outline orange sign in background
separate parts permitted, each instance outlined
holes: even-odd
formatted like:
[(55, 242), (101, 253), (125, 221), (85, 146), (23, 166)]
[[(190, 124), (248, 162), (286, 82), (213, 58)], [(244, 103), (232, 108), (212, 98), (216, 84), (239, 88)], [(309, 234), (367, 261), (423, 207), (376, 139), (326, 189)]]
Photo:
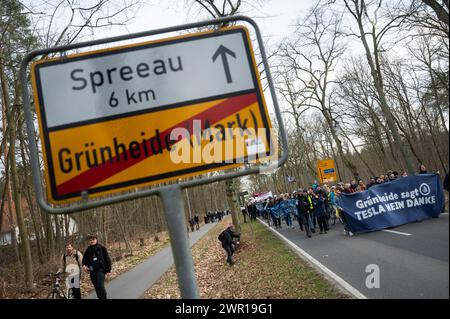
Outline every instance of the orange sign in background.
[(324, 159), (326, 160), (321, 160), (317, 161), (317, 173), (322, 183), (331, 182), (336, 182), (337, 180), (337, 176), (334, 161), (331, 159)]

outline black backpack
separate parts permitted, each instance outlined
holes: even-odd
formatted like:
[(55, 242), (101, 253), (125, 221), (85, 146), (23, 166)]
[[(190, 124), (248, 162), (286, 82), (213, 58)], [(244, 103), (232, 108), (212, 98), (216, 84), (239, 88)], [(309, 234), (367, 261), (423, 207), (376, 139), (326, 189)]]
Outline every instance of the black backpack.
[(218, 237), (218, 240), (222, 242), (224, 238), (225, 235), (225, 231), (227, 230), (225, 230), (221, 232)]

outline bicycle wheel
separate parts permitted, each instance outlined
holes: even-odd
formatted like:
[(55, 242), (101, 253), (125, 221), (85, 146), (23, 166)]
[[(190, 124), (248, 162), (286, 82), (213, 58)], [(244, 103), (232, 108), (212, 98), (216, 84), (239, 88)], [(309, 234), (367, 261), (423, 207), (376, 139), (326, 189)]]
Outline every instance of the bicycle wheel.
[(65, 295), (61, 292), (57, 291), (58, 292), (51, 292), (47, 297), (47, 299), (66, 299)]
[(56, 298), (53, 299), (67, 299), (65, 295), (61, 290), (60, 293), (59, 291)]

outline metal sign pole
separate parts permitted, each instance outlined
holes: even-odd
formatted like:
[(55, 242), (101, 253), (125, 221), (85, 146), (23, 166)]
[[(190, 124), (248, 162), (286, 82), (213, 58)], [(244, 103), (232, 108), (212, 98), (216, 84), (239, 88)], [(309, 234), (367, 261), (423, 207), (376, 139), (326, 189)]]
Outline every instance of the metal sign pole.
[(188, 233), (186, 228), (184, 206), (183, 206), (181, 189), (179, 185), (173, 185), (163, 189), (159, 194), (162, 200), (165, 211), (165, 216), (170, 237), (171, 246), (173, 254), (181, 296), (184, 299), (199, 299), (199, 295), (195, 278), (195, 274), (193, 260), (189, 245)]
[(192, 218), (192, 214), (190, 202), (188, 190), (187, 188), (185, 189), (187, 201), (189, 212), (189, 218)]

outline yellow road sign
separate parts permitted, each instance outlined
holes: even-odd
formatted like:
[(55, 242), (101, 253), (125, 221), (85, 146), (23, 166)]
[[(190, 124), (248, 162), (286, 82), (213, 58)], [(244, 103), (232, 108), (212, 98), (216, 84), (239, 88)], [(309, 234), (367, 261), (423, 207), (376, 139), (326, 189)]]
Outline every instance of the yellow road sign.
[(321, 160), (317, 161), (317, 171), (318, 175), (320, 178), (322, 183), (331, 182), (336, 182), (337, 180), (337, 176), (334, 161), (331, 159), (324, 159), (326, 160)]
[(92, 197), (176, 179), (240, 165), (251, 156), (260, 160), (271, 153), (270, 122), (247, 28), (239, 26), (215, 31), (204, 32), (150, 42), (106, 49), (36, 62), (32, 67), (32, 79), (44, 158), (48, 200), (54, 204), (78, 200), (84, 190)]

